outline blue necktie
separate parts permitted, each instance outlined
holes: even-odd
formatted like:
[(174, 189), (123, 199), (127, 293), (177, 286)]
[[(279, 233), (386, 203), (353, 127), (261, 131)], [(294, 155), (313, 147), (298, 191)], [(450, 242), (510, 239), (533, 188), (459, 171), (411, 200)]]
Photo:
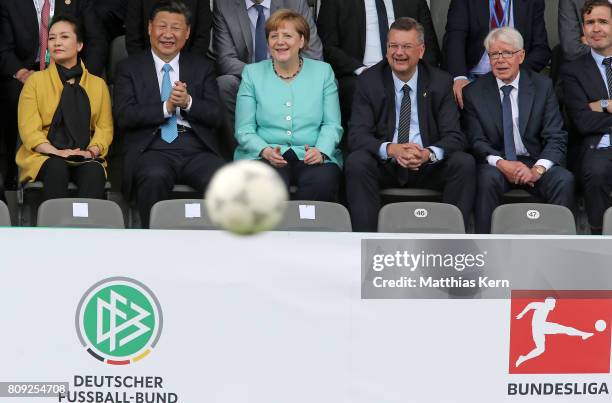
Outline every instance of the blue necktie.
[(385, 4), (383, 0), (375, 0), (376, 7), (378, 19), (379, 31), (381, 46), (381, 50), (383, 55), (383, 59), (386, 52), (387, 43), (388, 25), (388, 18), (386, 9)]
[(504, 95), (502, 103), (503, 119), (504, 148), (506, 160), (514, 161), (517, 160), (514, 140), (513, 127), (513, 120), (510, 96), (513, 87), (509, 85), (501, 86), (501, 89)]
[[(161, 127), (161, 138), (168, 143), (172, 143), (178, 136), (176, 112), (170, 118), (166, 119), (165, 123)], [(169, 73), (171, 67), (169, 64), (165, 64), (162, 69), (164, 73), (162, 81), (161, 96), (161, 101), (166, 102), (169, 98), (172, 90), (172, 86)]]
[(397, 143), (400, 144), (409, 142), (410, 131), (411, 113), (411, 108), (410, 87), (405, 83), (403, 87), (402, 86), (403, 96), (402, 101), (400, 107), (400, 113), (398, 127), (398, 138)]
[(258, 13), (255, 32), (255, 62), (259, 62), (267, 59), (267, 44), (265, 32), (265, 27), (266, 21), (264, 11), (264, 7), (260, 4), (255, 4), (254, 6)]

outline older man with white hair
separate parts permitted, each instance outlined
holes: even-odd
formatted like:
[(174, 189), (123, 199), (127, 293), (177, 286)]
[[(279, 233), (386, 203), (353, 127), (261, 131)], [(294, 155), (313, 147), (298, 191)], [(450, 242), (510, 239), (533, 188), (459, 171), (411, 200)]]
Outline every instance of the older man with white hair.
[(481, 77), (466, 87), (464, 93), (464, 125), (478, 163), (477, 172), (478, 178), (475, 207), (475, 223), (477, 233), (490, 233), (492, 211), (500, 204), (502, 194), (516, 187), (525, 189), (549, 203), (574, 208), (574, 179), (571, 173), (560, 165), (565, 162), (568, 134), (562, 129), (563, 123), (551, 79), (521, 67), (526, 55), (521, 34), (513, 28), (505, 27), (491, 31), (484, 41), (491, 65), (491, 72)]

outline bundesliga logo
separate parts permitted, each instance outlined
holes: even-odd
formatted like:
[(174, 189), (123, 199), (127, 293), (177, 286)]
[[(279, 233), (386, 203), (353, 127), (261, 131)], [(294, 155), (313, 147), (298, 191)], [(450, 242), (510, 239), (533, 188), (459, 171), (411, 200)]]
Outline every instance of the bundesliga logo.
[(82, 297), (76, 312), (76, 329), (79, 340), (88, 353), (98, 360), (113, 365), (126, 365), (140, 360), (147, 356), (156, 345), (161, 335), (163, 320), (161, 307), (157, 299), (150, 289), (138, 281), (124, 277), (113, 277), (94, 284)]
[(612, 293), (607, 291), (512, 291), (509, 369), (510, 374), (545, 374), (610, 373), (611, 334), (609, 321), (612, 316)]

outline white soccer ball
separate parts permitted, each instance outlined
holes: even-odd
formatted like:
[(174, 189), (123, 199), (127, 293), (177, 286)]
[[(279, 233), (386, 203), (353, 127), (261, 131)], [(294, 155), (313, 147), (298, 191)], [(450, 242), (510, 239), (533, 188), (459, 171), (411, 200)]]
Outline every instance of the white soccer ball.
[(210, 182), (205, 195), (205, 202), (209, 216), (214, 223), (227, 230), (235, 233), (245, 235), (273, 229), (281, 220), (285, 211), (288, 194), (285, 183), (273, 168), (262, 162), (250, 160), (243, 160), (226, 165), (217, 171)]

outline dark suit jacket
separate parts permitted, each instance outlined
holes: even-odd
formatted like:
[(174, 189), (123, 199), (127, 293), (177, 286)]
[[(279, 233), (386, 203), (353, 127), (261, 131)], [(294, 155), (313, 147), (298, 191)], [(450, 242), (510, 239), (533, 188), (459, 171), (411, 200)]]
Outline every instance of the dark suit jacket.
[[(154, 62), (151, 51), (145, 51), (122, 60), (117, 67), (114, 88), (114, 101), (113, 106), (115, 122), (118, 128), (119, 137), (123, 139), (123, 148), (125, 155), (123, 185), (123, 190), (126, 195), (130, 195), (134, 167), (136, 161), (154, 139), (160, 126), (165, 121), (163, 113), (160, 91)], [(180, 80), (186, 83), (192, 99), (192, 105), (189, 113), (183, 114), (200, 140), (213, 152), (220, 155), (219, 145), (215, 130), (221, 124), (221, 109), (219, 105), (219, 98), (213, 64), (206, 58), (186, 52), (180, 54), (179, 65)]]
[[(0, 75), (4, 78), (10, 78), (19, 70), (23, 68), (30, 68), (34, 65), (39, 47), (39, 28), (35, 6), (32, 0), (1, 0), (0, 5)], [(105, 37), (103, 28), (95, 13), (92, 0), (73, 0), (68, 4), (62, 0), (58, 0), (55, 4), (55, 10), (54, 15), (70, 15), (80, 19), (83, 25), (85, 46), (82, 53), (87, 69), (94, 74), (100, 76), (103, 72), (105, 67), (108, 47)]]
[[(378, 151), (383, 142), (392, 141), (395, 128), (395, 92), (391, 69), (387, 61), (383, 60), (363, 73), (358, 77), (348, 134), (349, 151), (367, 150), (378, 158)], [(459, 112), (452, 93), (452, 79), (449, 74), (420, 61), (417, 84), (419, 124), (423, 146), (436, 146), (444, 150), (446, 156), (455, 151), (464, 150), (467, 141), (461, 130), (459, 120)]]
[[(532, 158), (536, 159), (546, 159), (558, 164), (564, 164), (567, 150), (567, 134), (563, 129), (563, 122), (554, 90), (550, 79), (527, 69), (521, 69), (520, 73), (518, 98), (519, 120), (519, 129), (523, 143)], [(497, 82), (492, 73), (488, 73), (464, 88), (464, 129), (469, 138), (474, 153), (478, 162), (485, 162), (488, 155), (503, 156), (504, 144), (501, 98)]]
[[(366, 31), (366, 16), (364, 0), (323, 0), (318, 16), (317, 24), (324, 49), (324, 60), (331, 64), (338, 77), (352, 75), (355, 70), (362, 66), (363, 58), (365, 53)], [(402, 17), (411, 17), (417, 20), (424, 26), (426, 51), (423, 58), (432, 65), (438, 65), (440, 61), (440, 51), (429, 8), (425, 0), (393, 0), (395, 19)]]
[(590, 53), (563, 65), (561, 72), (561, 79), (564, 95), (564, 104), (575, 133), (581, 136), (583, 145), (592, 148), (597, 146), (603, 134), (612, 133), (612, 115), (604, 112), (595, 112), (590, 109), (588, 103), (609, 98), (608, 92), (595, 61)]
[[(467, 76), (470, 70), (477, 65), (485, 50), (484, 45), (484, 39), (490, 31), (489, 8), (489, 2), (485, 0), (452, 0), (449, 6), (446, 29), (443, 42), (444, 62), (452, 77)], [(551, 51), (548, 44), (544, 18), (544, 0), (512, 0), (514, 26), (523, 36), (526, 55), (524, 66), (535, 71), (540, 71), (547, 65), (551, 55)]]
[[(126, 28), (126, 47), (129, 55), (137, 54), (146, 49), (150, 48), (150, 40), (148, 34), (148, 28), (150, 12), (158, 0), (129, 0), (127, 3), (127, 13), (125, 22)], [(182, 0), (192, 12), (190, 37), (183, 50), (199, 54), (203, 56), (206, 55), (210, 44), (210, 34), (212, 23), (212, 14), (210, 8), (210, 4), (208, 0)]]

